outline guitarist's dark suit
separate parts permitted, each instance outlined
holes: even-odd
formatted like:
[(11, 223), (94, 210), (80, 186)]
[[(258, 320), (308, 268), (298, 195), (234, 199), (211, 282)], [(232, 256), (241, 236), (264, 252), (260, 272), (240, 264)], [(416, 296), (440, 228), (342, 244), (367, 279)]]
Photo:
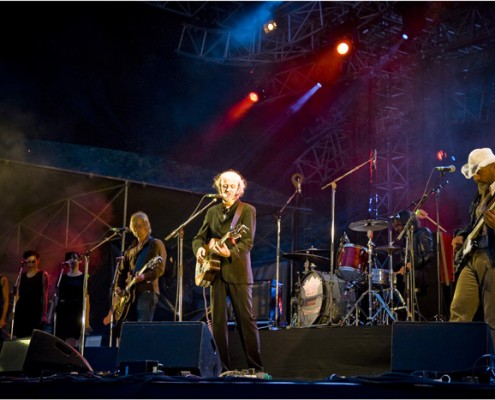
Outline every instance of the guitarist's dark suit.
[[(262, 363), (260, 358), (259, 339), (256, 322), (252, 310), (252, 292), (253, 276), (251, 265), (250, 252), (252, 248), (256, 227), (256, 208), (244, 202), (244, 206), (236, 225), (243, 224), (248, 228), (234, 245), (230, 240), (225, 241), (231, 253), (230, 258), (222, 258), (220, 270), (213, 279), (211, 286), (211, 301), (213, 325), (213, 333), (223, 365), (224, 370), (230, 370), (230, 359), (228, 351), (228, 330), (227, 295), (231, 298), (232, 304), (245, 352), (249, 368), (254, 368), (262, 371)], [(240, 202), (238, 199), (226, 213), (221, 203), (208, 209), (201, 227), (191, 244), (195, 255), (199, 248), (208, 243), (211, 238), (221, 238), (230, 230), (233, 217)]]

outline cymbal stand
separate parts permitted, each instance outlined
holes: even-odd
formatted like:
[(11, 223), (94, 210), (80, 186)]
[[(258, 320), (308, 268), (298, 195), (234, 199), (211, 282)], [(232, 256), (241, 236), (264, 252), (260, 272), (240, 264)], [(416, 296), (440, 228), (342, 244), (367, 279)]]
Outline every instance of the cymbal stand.
[[(398, 318), (397, 311), (406, 308), (406, 304), (400, 292), (396, 287), (394, 283), (393, 258), (392, 238), (392, 233), (393, 232), (389, 231), (389, 247), (388, 251), (389, 273), (389, 288), (384, 291), (384, 296), (388, 306), (396, 320)], [(390, 319), (387, 313), (384, 317), (384, 324), (388, 325), (390, 323)], [(398, 302), (394, 303), (394, 298), (397, 298)]]
[[(354, 312), (354, 324), (359, 326), (359, 314), (362, 313), (366, 315), (360, 304), (365, 297), (368, 296), (368, 312), (366, 320), (366, 325), (372, 325), (377, 320), (377, 316), (382, 312), (386, 312), (391, 320), (395, 322), (395, 318), (385, 302), (378, 292), (372, 288), (372, 277), (373, 251), (374, 243), (372, 242), (373, 234), (372, 230), (367, 231), (368, 241), (368, 290), (362, 294), (340, 323), (340, 325), (348, 324), (351, 325), (353, 324), (348, 322)], [(374, 300), (379, 303), (379, 307), (373, 315)]]

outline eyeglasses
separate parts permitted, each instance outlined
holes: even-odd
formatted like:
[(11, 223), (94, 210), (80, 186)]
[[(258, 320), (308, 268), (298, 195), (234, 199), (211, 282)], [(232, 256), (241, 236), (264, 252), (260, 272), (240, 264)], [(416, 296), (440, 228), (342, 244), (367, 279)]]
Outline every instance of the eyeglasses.
[(36, 264), (36, 260), (28, 260), (24, 263), (29, 264)]

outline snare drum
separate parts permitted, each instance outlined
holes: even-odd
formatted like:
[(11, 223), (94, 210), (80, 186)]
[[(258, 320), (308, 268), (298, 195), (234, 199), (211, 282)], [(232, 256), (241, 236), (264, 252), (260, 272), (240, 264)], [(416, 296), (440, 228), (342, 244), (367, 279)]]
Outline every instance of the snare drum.
[(362, 246), (348, 243), (344, 245), (340, 254), (338, 258), (338, 268), (342, 275), (345, 280), (350, 281), (358, 280), (366, 269), (368, 261), (368, 253), (366, 248)]
[[(389, 287), (390, 285), (390, 271), (386, 269), (378, 268), (373, 268), (372, 271), (372, 284), (375, 285), (385, 287)], [(396, 277), (394, 274), (392, 278), (393, 279), (393, 283), (395, 286), (396, 281)]]
[[(346, 308), (346, 302), (349, 295), (346, 290), (347, 282), (334, 275), (331, 281), (330, 274), (317, 271), (311, 271), (303, 278), (300, 289), (298, 301), (299, 303), (299, 321), (301, 326), (307, 326), (315, 324), (324, 324), (332, 322), (337, 322), (345, 316)], [(332, 311), (330, 308), (330, 297), (333, 289), (333, 298)]]

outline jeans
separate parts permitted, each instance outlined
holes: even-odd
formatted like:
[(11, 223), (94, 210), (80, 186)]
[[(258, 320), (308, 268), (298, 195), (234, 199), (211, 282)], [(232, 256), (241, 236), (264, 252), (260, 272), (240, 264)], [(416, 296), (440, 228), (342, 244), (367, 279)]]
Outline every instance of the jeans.
[(154, 292), (150, 291), (146, 291), (141, 293), (137, 297), (136, 301), (137, 321), (142, 322), (152, 321), (154, 314), (157, 302), (158, 302), (158, 294)]

